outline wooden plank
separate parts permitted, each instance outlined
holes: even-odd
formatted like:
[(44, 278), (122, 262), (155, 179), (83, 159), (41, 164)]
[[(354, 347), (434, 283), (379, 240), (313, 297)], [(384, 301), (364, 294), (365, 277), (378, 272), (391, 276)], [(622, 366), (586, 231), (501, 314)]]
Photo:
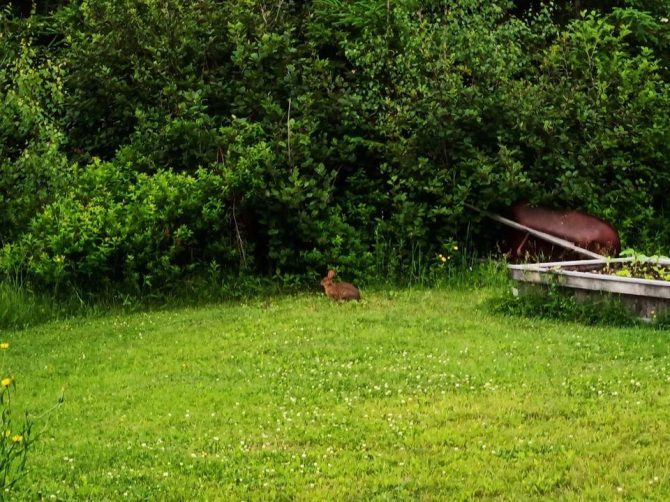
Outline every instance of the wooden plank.
[(565, 271), (555, 272), (527, 269), (510, 269), (510, 274), (513, 279), (518, 281), (550, 285), (554, 284), (561, 287), (579, 289), (601, 291), (628, 295), (670, 299), (670, 284), (664, 281), (637, 279), (630, 278)]
[(535, 229), (529, 227), (498, 215), (478, 208), (467, 203), (464, 203), (464, 206), (470, 209), (477, 211), (486, 216), (498, 222), (516, 229), (527, 232), (541, 239), (589, 257), (597, 259), (603, 259), (603, 256), (580, 247), (571, 242)]

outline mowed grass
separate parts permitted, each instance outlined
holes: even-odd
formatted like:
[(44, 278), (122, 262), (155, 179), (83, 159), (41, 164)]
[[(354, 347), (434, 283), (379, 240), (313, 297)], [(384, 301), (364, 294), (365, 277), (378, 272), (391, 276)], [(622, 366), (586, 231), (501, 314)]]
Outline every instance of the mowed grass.
[(54, 323), (19, 332), (4, 332), (2, 338), (12, 343), (4, 364), (18, 382), (14, 410), (26, 408), (36, 413), (51, 406), (65, 387), (65, 405), (52, 415), (46, 433), (31, 452), (29, 474), (16, 494), (18, 499), (293, 500), (451, 500), (479, 498), (522, 499), (602, 499), (625, 498), (667, 500), (670, 496), (670, 341), (666, 332), (642, 328), (615, 329), (493, 315), (482, 305), (495, 291), (434, 289), (366, 293), (362, 303), (335, 304), (315, 294), (180, 310)]

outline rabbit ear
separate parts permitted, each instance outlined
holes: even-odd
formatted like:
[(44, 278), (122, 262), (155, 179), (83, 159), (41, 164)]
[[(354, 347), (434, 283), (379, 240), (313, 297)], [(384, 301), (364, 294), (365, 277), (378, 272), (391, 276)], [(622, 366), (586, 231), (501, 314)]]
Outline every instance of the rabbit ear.
[(327, 276), (330, 280), (331, 279), (336, 275), (336, 272), (333, 270), (329, 270)]

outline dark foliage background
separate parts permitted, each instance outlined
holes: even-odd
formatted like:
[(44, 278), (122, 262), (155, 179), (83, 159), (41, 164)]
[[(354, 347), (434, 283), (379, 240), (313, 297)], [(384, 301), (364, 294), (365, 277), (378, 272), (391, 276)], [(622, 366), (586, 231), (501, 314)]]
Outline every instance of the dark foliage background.
[(493, 249), (496, 229), (462, 206), (466, 202), (497, 211), (520, 198), (555, 206), (568, 206), (598, 214), (619, 228), (624, 244), (652, 253), (670, 249), (670, 228), (665, 219), (670, 173), (670, 26), (667, 0), (558, 2), (486, 0), (240, 0), (232, 3), (213, 0), (65, 0), (9, 3), (0, 12), (0, 268), (6, 277), (50, 288), (72, 285), (92, 292), (108, 286), (136, 293), (170, 287), (190, 277), (271, 276), (287, 281), (299, 276), (313, 281), (330, 265), (357, 279), (403, 278), (419, 263), (464, 243), (483, 254)]

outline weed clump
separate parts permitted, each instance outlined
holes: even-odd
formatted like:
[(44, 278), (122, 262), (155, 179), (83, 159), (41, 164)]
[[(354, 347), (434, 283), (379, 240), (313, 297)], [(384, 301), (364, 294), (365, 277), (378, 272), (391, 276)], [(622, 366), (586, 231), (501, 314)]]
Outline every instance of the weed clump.
[(502, 294), (489, 300), (487, 304), (489, 309), (495, 313), (512, 316), (518, 316), (577, 322), (588, 325), (602, 325), (622, 327), (639, 325), (642, 321), (635, 317), (620, 300), (610, 295), (604, 294), (589, 300), (578, 300), (575, 296), (556, 287), (550, 287), (542, 290), (530, 291), (520, 294), (516, 288), (505, 288)]

